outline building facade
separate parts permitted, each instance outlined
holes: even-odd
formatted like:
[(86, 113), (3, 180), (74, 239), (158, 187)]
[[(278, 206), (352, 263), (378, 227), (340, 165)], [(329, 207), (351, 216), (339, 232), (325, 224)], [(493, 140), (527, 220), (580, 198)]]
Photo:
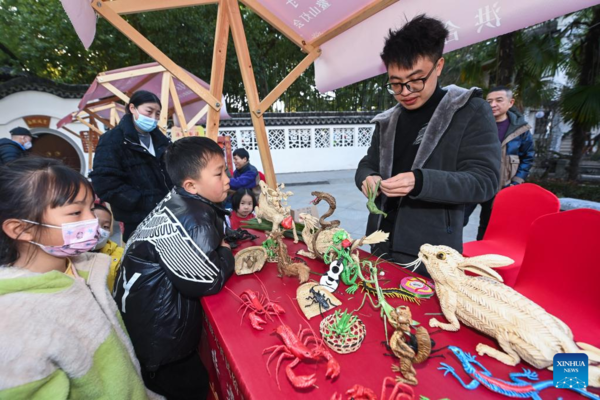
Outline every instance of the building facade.
[[(365, 154), (370, 143), (374, 128), (370, 121), (378, 113), (374, 112), (355, 113), (349, 112), (318, 112), (314, 113), (264, 113), (273, 163), (277, 173), (326, 171), (354, 169)], [(89, 128), (76, 122), (70, 123), (67, 129), (57, 127), (58, 120), (77, 110), (77, 105), (87, 89), (87, 85), (64, 85), (36, 77), (22, 76), (0, 82), (0, 137), (10, 137), (9, 131), (18, 126), (27, 127), (37, 136), (31, 154), (58, 159), (87, 176), (91, 168), (93, 157), (88, 151), (88, 144), (84, 135), (88, 134)], [(232, 150), (245, 147), (249, 152), (252, 164), (263, 170), (255, 134), (249, 113), (231, 114), (231, 119), (221, 121), (219, 135), (230, 137)]]
[[(77, 109), (77, 105), (87, 89), (87, 85), (67, 85), (57, 84), (49, 80), (27, 76), (19, 76), (8, 79), (0, 83), (0, 137), (10, 138), (10, 130), (17, 126), (26, 127), (37, 137), (30, 152), (36, 155), (58, 159), (87, 176), (90, 163), (90, 155), (86, 152), (87, 148), (79, 137), (63, 129), (57, 129), (56, 125), (59, 120)], [(88, 128), (80, 124), (71, 124), (71, 130), (76, 133), (87, 132)]]

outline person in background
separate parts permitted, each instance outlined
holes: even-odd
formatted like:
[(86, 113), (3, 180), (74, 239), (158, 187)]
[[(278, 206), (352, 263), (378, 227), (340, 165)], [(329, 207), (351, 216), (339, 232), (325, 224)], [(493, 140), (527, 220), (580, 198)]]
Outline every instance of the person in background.
[(235, 150), (233, 153), (233, 161), (236, 168), (230, 182), (231, 190), (237, 191), (239, 189), (253, 189), (258, 186), (259, 177), (258, 175), (258, 171), (254, 166), (249, 163), (249, 152), (245, 149), (241, 148)]
[(210, 139), (203, 137), (185, 137), (173, 143), (165, 153), (166, 167), (175, 187), (139, 226), (129, 239), (115, 285), (114, 296), (140, 362), (145, 383), (152, 390), (171, 399), (205, 399), (208, 392), (208, 374), (197, 352), (202, 330), (203, 313), (199, 297), (218, 293), (234, 271), (234, 258), (229, 245), (225, 241), (225, 210), (218, 206), (227, 196), (229, 185), (223, 153), (219, 145)]
[[(487, 101), (491, 108), (496, 122), (502, 154), (501, 165), (500, 188), (505, 188), (523, 183), (526, 179), (532, 166), (535, 152), (533, 137), (531, 133), (531, 127), (525, 120), (524, 116), (513, 106), (515, 101), (512, 90), (504, 86), (499, 86), (491, 89), (487, 96)], [(490, 219), (495, 197), (481, 204), (481, 212), (477, 240), (482, 240)], [(470, 216), (478, 204), (467, 204), (465, 210), (465, 216), (464, 225), (467, 225)]]
[[(378, 229), (390, 233), (389, 241), (372, 247), (372, 252), (392, 260), (397, 263), (418, 265), (417, 255), (421, 246), (426, 243), (449, 246), (461, 252), (463, 241), (464, 204), (486, 201), (496, 193), (500, 174), (500, 150), (493, 115), (479, 88), (464, 89), (453, 85), (443, 88), (437, 83), (444, 66), (443, 49), (449, 32), (442, 21), (419, 14), (399, 29), (391, 32), (385, 42), (381, 57), (387, 69), (389, 82), (385, 87), (399, 104), (373, 118), (376, 128), (367, 154), (359, 163), (355, 177), (356, 186), (366, 197), (369, 191), (379, 191), (376, 201), (378, 208), (387, 213), (387, 218), (372, 213), (368, 218), (367, 235)], [(415, 272), (428, 275), (422, 263)]]
[(246, 221), (255, 217), (253, 211), (257, 204), (256, 198), (251, 190), (247, 189), (240, 189), (236, 191), (231, 200), (232, 204), (232, 211), (229, 217), (228, 222), (231, 229), (235, 230), (239, 228), (242, 221)]
[(10, 139), (4, 138), (0, 139), (0, 166), (20, 158), (26, 156), (26, 151), (31, 149), (33, 144), (32, 142), (33, 136), (28, 129), (21, 127), (17, 127), (10, 130), (11, 137)]
[(101, 135), (94, 158), (93, 169), (90, 175), (94, 189), (101, 200), (110, 204), (116, 220), (124, 223), (123, 239), (124, 243), (140, 223), (164, 197), (173, 186), (166, 171), (162, 157), (170, 141), (157, 127), (162, 105), (157, 96), (149, 91), (138, 91), (132, 95), (124, 116), (115, 128)]
[(98, 243), (98, 221), (92, 211), (94, 196), (90, 183), (79, 173), (55, 160), (34, 157), (20, 159), (0, 168), (0, 399), (126, 399), (139, 400), (158, 397), (144, 387), (139, 366), (131, 342), (118, 317), (118, 310), (107, 289), (106, 282), (110, 261), (108, 256), (88, 252)]
[(99, 222), (99, 242), (92, 251), (106, 254), (111, 257), (111, 263), (107, 281), (108, 289), (112, 292), (114, 288), (114, 284), (119, 264), (123, 255), (124, 249), (114, 242), (109, 239), (113, 232), (113, 215), (107, 206), (96, 202), (94, 205), (93, 211)]

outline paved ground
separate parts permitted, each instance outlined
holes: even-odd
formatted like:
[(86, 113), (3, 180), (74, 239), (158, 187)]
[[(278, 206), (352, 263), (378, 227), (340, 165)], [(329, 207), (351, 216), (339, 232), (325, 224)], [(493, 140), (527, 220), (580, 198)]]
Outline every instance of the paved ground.
[[(286, 188), (295, 194), (288, 199), (288, 203), (293, 209), (309, 207), (313, 197), (311, 191), (323, 191), (331, 194), (336, 198), (337, 208), (331, 219), (337, 219), (342, 222), (341, 226), (348, 231), (353, 238), (361, 238), (365, 232), (368, 213), (366, 206), (366, 198), (356, 188), (354, 181), (354, 170), (345, 170), (343, 171), (332, 171), (307, 173), (277, 174), (277, 182), (286, 184)], [(475, 240), (479, 218), (480, 207), (477, 207), (464, 231), (464, 242)], [(120, 235), (118, 224), (115, 224), (114, 233), (110, 240), (120, 242)], [(328, 210), (328, 205), (324, 202), (318, 205), (320, 216)]]
[[(337, 208), (331, 219), (338, 219), (342, 222), (341, 226), (348, 231), (353, 238), (360, 238), (365, 232), (368, 213), (366, 206), (366, 199), (362, 193), (358, 191), (354, 183), (354, 170), (346, 170), (342, 171), (335, 171), (287, 174), (277, 174), (277, 182), (286, 184), (286, 188), (295, 194), (287, 200), (292, 209), (310, 206), (310, 202), (313, 198), (310, 193), (315, 190), (330, 193), (336, 198)], [(464, 242), (475, 240), (479, 218), (480, 207), (477, 207), (464, 231)], [(327, 211), (328, 207), (326, 203), (322, 202), (318, 206), (320, 215)]]

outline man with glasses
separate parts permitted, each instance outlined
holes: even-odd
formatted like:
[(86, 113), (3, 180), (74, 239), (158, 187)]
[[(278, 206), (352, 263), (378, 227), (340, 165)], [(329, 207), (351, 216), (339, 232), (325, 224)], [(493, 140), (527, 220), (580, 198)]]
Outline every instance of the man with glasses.
[[(390, 233), (390, 241), (372, 247), (372, 253), (404, 265), (416, 260), (421, 244), (446, 245), (462, 252), (462, 235), (465, 204), (486, 201), (494, 196), (499, 183), (500, 153), (495, 121), (488, 105), (481, 97), (481, 90), (477, 88), (465, 89), (452, 85), (442, 89), (437, 82), (444, 65), (442, 54), (448, 31), (439, 20), (420, 15), (408, 22), (399, 30), (390, 32), (381, 55), (390, 80), (385, 89), (398, 100), (398, 105), (376, 116), (373, 120), (376, 126), (371, 145), (366, 155), (359, 163), (355, 178), (357, 187), (366, 195), (368, 186), (373, 190), (379, 182), (378, 207), (387, 213), (387, 217), (371, 214), (367, 226), (367, 234), (379, 229)], [(422, 265), (415, 271), (427, 276), (426, 269)]]

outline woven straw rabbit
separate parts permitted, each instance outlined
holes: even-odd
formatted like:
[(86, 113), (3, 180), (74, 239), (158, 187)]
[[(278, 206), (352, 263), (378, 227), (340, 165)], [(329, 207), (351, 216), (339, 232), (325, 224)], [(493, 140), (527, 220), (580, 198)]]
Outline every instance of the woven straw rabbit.
[[(557, 353), (579, 353), (584, 352), (575, 344), (571, 330), (565, 323), (547, 312), (541, 307), (502, 282), (502, 278), (493, 268), (509, 265), (513, 263), (511, 259), (498, 255), (488, 255), (466, 258), (450, 247), (425, 244), (420, 249), (419, 257), (425, 264), (428, 271), (435, 282), (437, 295), (440, 302), (443, 314), (450, 323), (443, 323), (432, 317), (428, 325), (450, 331), (458, 331), (461, 322), (496, 339), (503, 352), (481, 343), (475, 348), (479, 355), (487, 355), (505, 364), (514, 366), (522, 359), (536, 368), (547, 368), (553, 364), (553, 356)], [(600, 367), (590, 366), (589, 386), (600, 387)], [(591, 361), (600, 362), (600, 351), (588, 345), (580, 344)], [(475, 277), (466, 275), (464, 271), (470, 271), (479, 275)]]

